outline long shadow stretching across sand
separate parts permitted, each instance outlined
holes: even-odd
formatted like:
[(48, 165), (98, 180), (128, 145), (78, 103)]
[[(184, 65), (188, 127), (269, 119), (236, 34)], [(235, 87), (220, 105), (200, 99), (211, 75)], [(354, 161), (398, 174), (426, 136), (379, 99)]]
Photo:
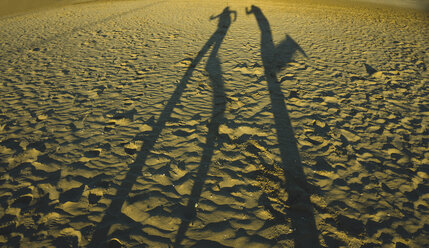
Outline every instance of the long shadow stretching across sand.
[(185, 212), (175, 240), (174, 247), (180, 247), (180, 243), (184, 238), (190, 223), (196, 216), (196, 210), (195, 205), (199, 200), (213, 154), (215, 142), (218, 137), (219, 127), (223, 120), (226, 107), (226, 98), (224, 90), (224, 83), (222, 79), (222, 74), (220, 62), (217, 56), (218, 51), (223, 40), (231, 23), (231, 14), (234, 14), (234, 21), (236, 18), (236, 11), (229, 11), (229, 7), (226, 7), (221, 14), (215, 17), (211, 17), (210, 19), (219, 18), (218, 28), (206, 44), (208, 47), (213, 46), (212, 50), (210, 54), (205, 68), (209, 75), (213, 90), (213, 101), (211, 121), (208, 125), (208, 132), (199, 167)]
[(221, 69), (219, 61), (216, 55), (229, 27), (231, 23), (231, 19), (230, 14), (235, 12), (226, 7), (221, 14), (216, 17), (211, 17), (211, 19), (219, 18), (218, 28), (199, 52), (187, 69), (183, 77), (167, 103), (153, 127), (153, 131), (147, 136), (141, 149), (138, 153), (135, 162), (129, 165), (129, 170), (125, 178), (119, 188), (112, 202), (106, 211), (101, 222), (97, 225), (91, 242), (88, 247), (98, 247), (103, 246), (107, 239), (108, 230), (114, 223), (118, 223), (122, 219), (128, 220), (130, 218), (121, 213), (121, 209), (125, 201), (137, 179), (141, 175), (142, 169), (150, 152), (153, 148), (163, 129), (170, 118), (174, 108), (180, 100), (181, 97), (195, 68), (210, 48), (213, 47), (206, 66), (214, 90), (213, 107), (213, 111), (206, 142), (196, 180), (193, 186), (188, 204), (186, 208), (187, 212), (185, 219), (181, 224), (178, 231), (175, 243), (177, 247), (183, 239), (186, 231), (190, 222), (195, 216), (195, 203), (200, 197), (204, 181), (213, 152), (219, 126), (224, 114), (226, 101), (221, 73)]
[(288, 205), (290, 205), (288, 212), (292, 222), (292, 226), (294, 230), (293, 237), (294, 237), (295, 247), (320, 247), (313, 211), (308, 190), (309, 187), (304, 174), (294, 133), (287, 109), (284, 100), (284, 96), (277, 78), (277, 74), (283, 66), (290, 62), (294, 53), (300, 51), (305, 54), (296, 42), (288, 36), (279, 45), (275, 46), (273, 40), (272, 34), (269, 22), (262, 12), (260, 8), (253, 5), (250, 10), (246, 9), (247, 14), (254, 14), (261, 32), (261, 55), (265, 73), (265, 77), (268, 85), (279, 145), (288, 195)]

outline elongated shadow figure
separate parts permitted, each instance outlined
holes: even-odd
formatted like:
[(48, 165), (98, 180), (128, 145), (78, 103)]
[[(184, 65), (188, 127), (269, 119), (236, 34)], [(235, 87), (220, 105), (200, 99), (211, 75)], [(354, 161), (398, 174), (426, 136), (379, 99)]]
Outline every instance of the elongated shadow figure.
[(268, 86), (277, 135), (287, 188), (289, 209), (288, 210), (294, 231), (293, 235), (295, 243), (295, 247), (320, 247), (318, 236), (318, 232), (316, 227), (309, 192), (308, 194), (309, 187), (304, 174), (296, 140), (290, 118), (284, 100), (284, 96), (277, 78), (277, 73), (292, 59), (292, 55), (299, 51), (306, 55), (296, 42), (288, 36), (277, 46), (274, 45), (272, 34), (269, 22), (262, 12), (260, 8), (252, 5), (250, 10), (246, 8), (246, 13), (255, 15), (258, 24), (261, 32), (261, 55), (265, 73), (265, 76)]
[[(116, 223), (134, 223), (135, 221), (121, 213), (121, 209), (138, 177), (142, 176), (142, 169), (146, 161), (166, 124), (170, 119), (174, 108), (178, 103), (196, 67), (212, 45), (213, 48), (208, 60), (206, 68), (213, 86), (214, 93), (213, 108), (213, 113), (209, 128), (206, 144), (201, 161), (201, 165), (197, 174), (196, 180), (192, 189), (191, 196), (187, 207), (188, 211), (187, 218), (180, 225), (175, 244), (179, 245), (184, 236), (191, 219), (195, 216), (195, 203), (200, 196), (204, 182), (204, 178), (208, 170), (208, 166), (212, 156), (214, 143), (217, 136), (220, 120), (223, 119), (223, 114), (225, 110), (225, 97), (220, 65), (219, 61), (216, 55), (229, 27), (231, 24), (231, 14), (234, 14), (234, 21), (236, 18), (236, 12), (226, 7), (220, 15), (209, 19), (219, 18), (218, 28), (198, 53), (189, 66), (153, 127), (152, 132), (144, 137), (144, 142), (141, 149), (138, 153), (135, 162), (129, 165), (129, 170), (125, 178), (118, 189), (116, 194), (101, 221), (96, 227), (91, 241), (88, 247), (104, 247), (108, 238), (108, 233), (111, 226)], [(150, 237), (150, 235), (145, 233), (140, 234)], [(218, 101), (221, 104), (217, 105)]]
[(221, 14), (215, 17), (210, 17), (211, 20), (219, 18), (218, 28), (206, 44), (205, 47), (213, 47), (211, 51), (205, 68), (207, 72), (213, 88), (213, 95), (212, 114), (210, 122), (208, 125), (208, 132), (198, 171), (190, 195), (187, 206), (185, 207), (183, 217), (176, 236), (174, 247), (179, 247), (185, 235), (191, 221), (193, 221), (196, 216), (196, 204), (200, 198), (211, 160), (213, 155), (215, 143), (218, 137), (219, 127), (224, 119), (224, 114), (226, 107), (226, 96), (224, 90), (224, 83), (222, 77), (222, 72), (220, 62), (217, 56), (220, 46), (226, 34), (228, 29), (232, 22), (231, 17), (232, 13), (234, 16), (234, 22), (236, 18), (236, 11), (229, 11), (229, 7), (226, 7)]

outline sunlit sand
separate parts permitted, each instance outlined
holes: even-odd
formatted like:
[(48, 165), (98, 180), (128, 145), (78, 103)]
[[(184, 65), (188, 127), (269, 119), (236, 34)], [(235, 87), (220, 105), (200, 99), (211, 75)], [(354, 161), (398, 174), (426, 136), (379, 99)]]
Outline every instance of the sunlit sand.
[(224, 1), (192, 0), (160, 1), (147, 0), (113, 1), (49, 1), (29, 1), (3, 2), (0, 25), (0, 247), (424, 247), (428, 242), (429, 209), (428, 88), (428, 13), (419, 1), (385, 2), (288, 0)]

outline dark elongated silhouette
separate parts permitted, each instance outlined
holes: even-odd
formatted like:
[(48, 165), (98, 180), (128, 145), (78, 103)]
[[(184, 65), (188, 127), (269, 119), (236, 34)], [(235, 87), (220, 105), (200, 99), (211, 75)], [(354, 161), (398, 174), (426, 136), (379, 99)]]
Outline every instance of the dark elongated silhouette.
[(254, 14), (261, 32), (261, 56), (271, 101), (271, 106), (274, 117), (277, 134), (284, 173), (286, 180), (286, 185), (289, 196), (288, 201), (290, 207), (288, 213), (290, 216), (294, 233), (295, 247), (320, 247), (317, 229), (315, 223), (312, 206), (310, 200), (310, 196), (308, 192), (309, 187), (304, 174), (296, 140), (290, 118), (284, 100), (284, 96), (277, 78), (277, 73), (292, 59), (292, 55), (299, 51), (306, 55), (296, 42), (288, 36), (277, 46), (274, 44), (270, 25), (267, 19), (259, 7), (252, 5), (250, 10), (246, 8), (246, 14)]
[(236, 18), (236, 11), (229, 11), (229, 7), (226, 7), (221, 14), (215, 17), (210, 17), (211, 20), (219, 17), (218, 28), (206, 44), (205, 47), (213, 47), (211, 51), (205, 68), (208, 74), (213, 90), (213, 97), (212, 114), (210, 122), (208, 125), (208, 132), (207, 137), (199, 167), (191, 192), (191, 194), (184, 212), (184, 217), (179, 227), (175, 242), (173, 247), (180, 247), (180, 244), (184, 238), (190, 223), (196, 216), (196, 210), (195, 205), (198, 201), (201, 195), (205, 180), (213, 154), (215, 143), (218, 137), (219, 127), (223, 120), (226, 107), (226, 98), (224, 90), (224, 83), (222, 78), (222, 74), (220, 62), (217, 56), (220, 46), (226, 34), (228, 29), (232, 22), (231, 18), (231, 14), (234, 14), (234, 21)]
[[(226, 7), (220, 15), (209, 19), (219, 18), (218, 28), (198, 53), (189, 66), (163, 110), (154, 125), (151, 133), (147, 135), (141, 149), (138, 153), (135, 162), (129, 165), (129, 170), (117, 191), (116, 195), (105, 213), (101, 221), (95, 228), (94, 234), (88, 247), (104, 247), (106, 242), (109, 230), (113, 224), (118, 223), (122, 220), (128, 223), (135, 222), (127, 216), (121, 213), (121, 209), (134, 184), (136, 183), (137, 178), (141, 176), (142, 169), (145, 164), (148, 157), (166, 124), (170, 119), (174, 108), (179, 101), (196, 67), (207, 52), (213, 46), (206, 68), (214, 90), (213, 111), (208, 133), (206, 144), (197, 176), (191, 192), (191, 196), (186, 209), (188, 210), (185, 218), (180, 225), (176, 238), (175, 245), (179, 245), (185, 234), (191, 219), (195, 217), (195, 203), (200, 196), (204, 182), (204, 178), (207, 173), (209, 164), (212, 156), (215, 139), (217, 135), (220, 122), (223, 118), (226, 103), (220, 65), (219, 61), (217, 57), (217, 53), (231, 23), (231, 14), (234, 14), (234, 21), (236, 18), (236, 12)], [(222, 103), (217, 105), (217, 101)]]

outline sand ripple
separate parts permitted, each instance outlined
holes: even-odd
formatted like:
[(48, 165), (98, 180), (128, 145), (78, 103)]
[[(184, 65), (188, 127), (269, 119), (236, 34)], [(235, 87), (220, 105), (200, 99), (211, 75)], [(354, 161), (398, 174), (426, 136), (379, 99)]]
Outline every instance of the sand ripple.
[[(317, 8), (308, 3), (256, 2), (270, 22), (275, 44), (279, 43), (288, 35), (303, 49), (308, 57), (297, 54), (277, 76), (282, 92), (269, 92), (264, 64), (261, 60), (260, 31), (254, 17), (245, 15), (243, 2), (230, 0), (231, 10), (238, 10), (237, 20), (232, 23), (215, 56), (210, 58), (210, 48), (201, 57), (198, 53), (216, 29), (217, 20), (209, 21), (211, 15), (220, 13), (225, 5), (211, 1), (176, 1), (168, 3), (149, 1), (128, 1), (124, 2), (98, 2), (51, 9), (1, 19), (0, 84), (0, 245), (7, 247), (91, 247), (110, 242), (111, 247), (169, 247), (179, 240), (184, 247), (293, 247), (297, 236), (295, 216), (310, 216), (299, 225), (315, 219), (320, 245), (324, 247), (423, 247), (428, 237), (428, 97), (426, 16), (417, 11), (380, 9), (349, 8), (331, 5)], [(289, 185), (285, 171), (282, 161), (270, 94), (286, 104), (308, 184)], [(224, 98), (214, 82), (223, 81)], [(299, 200), (306, 197), (312, 202), (310, 207)]]

